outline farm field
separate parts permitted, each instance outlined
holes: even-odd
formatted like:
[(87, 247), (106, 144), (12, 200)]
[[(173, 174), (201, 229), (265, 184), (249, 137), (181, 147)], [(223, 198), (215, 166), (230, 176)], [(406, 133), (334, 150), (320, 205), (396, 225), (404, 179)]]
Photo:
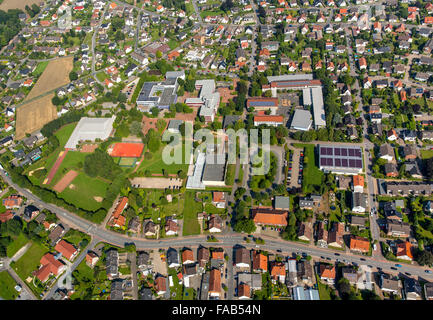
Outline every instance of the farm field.
[(0, 272), (0, 297), (6, 300), (16, 300), (14, 299), (18, 296), (18, 292), (15, 289), (16, 284), (15, 280), (11, 277), (7, 271), (2, 271), (4, 272)]
[(17, 107), (16, 110), (16, 134), (15, 138), (18, 140), (23, 139), (27, 133), (31, 133), (42, 128), (45, 124), (57, 118), (57, 111), (56, 107), (52, 103), (52, 99), (55, 94), (48, 94), (38, 99), (34, 100)]
[(69, 78), (69, 74), (73, 68), (73, 57), (66, 57), (53, 60), (49, 63), (35, 85), (26, 98), (25, 101), (28, 101), (43, 94), (53, 90), (66, 84), (70, 82)]
[(30, 6), (33, 4), (38, 4), (42, 2), (41, 0), (18, 0), (20, 1), (14, 0), (3, 0), (1, 4), (0, 5), (0, 10), (2, 10), (6, 11), (10, 9), (20, 9), (24, 11), (26, 5)]

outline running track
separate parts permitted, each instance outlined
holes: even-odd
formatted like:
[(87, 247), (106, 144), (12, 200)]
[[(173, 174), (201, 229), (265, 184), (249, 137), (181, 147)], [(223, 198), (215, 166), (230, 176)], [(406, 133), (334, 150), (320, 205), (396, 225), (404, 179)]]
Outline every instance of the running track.
[(66, 155), (68, 152), (68, 150), (64, 150), (62, 156), (58, 158), (48, 174), (46, 182), (43, 184), (50, 184), (56, 173), (62, 162), (66, 156)]

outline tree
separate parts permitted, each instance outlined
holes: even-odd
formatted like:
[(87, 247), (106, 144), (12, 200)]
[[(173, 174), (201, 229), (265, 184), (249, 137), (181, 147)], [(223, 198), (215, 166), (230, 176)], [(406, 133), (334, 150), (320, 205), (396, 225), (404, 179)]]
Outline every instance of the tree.
[(69, 78), (72, 82), (73, 81), (78, 79), (78, 75), (77, 72), (73, 71), (72, 70), (69, 74)]
[(23, 224), (21, 220), (19, 219), (12, 219), (7, 222), (7, 231), (11, 234), (15, 235), (19, 235), (22, 230)]
[(424, 250), (422, 251), (418, 251), (417, 255), (416, 256), (416, 261), (422, 266), (426, 265), (431, 266), (433, 263), (433, 255), (431, 252)]
[(136, 136), (140, 136), (141, 133), (142, 135), (142, 130), (141, 123), (137, 121), (133, 121), (130, 126), (130, 133)]

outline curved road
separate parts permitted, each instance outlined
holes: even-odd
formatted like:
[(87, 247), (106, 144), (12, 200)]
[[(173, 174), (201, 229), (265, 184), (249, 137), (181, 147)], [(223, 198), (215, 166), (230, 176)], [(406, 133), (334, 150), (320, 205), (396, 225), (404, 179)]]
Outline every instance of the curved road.
[[(169, 247), (185, 247), (183, 246), (195, 247), (199, 245), (211, 246), (215, 246), (215, 243), (207, 242), (205, 235), (186, 237), (181, 237), (173, 239), (149, 240), (131, 237), (107, 230), (102, 226), (90, 222), (80, 217), (54, 205), (45, 203), (26, 189), (23, 189), (11, 181), (10, 177), (6, 175), (2, 169), (0, 174), (7, 183), (27, 198), (35, 202), (35, 204), (45, 208), (57, 214), (60, 220), (69, 225), (91, 235), (95, 241), (98, 240), (122, 247), (127, 243), (134, 243), (139, 250)], [(263, 236), (266, 241), (265, 245), (257, 245), (245, 242), (242, 234), (231, 233), (229, 234), (217, 236), (219, 241), (218, 245), (224, 247), (232, 247), (238, 244), (242, 244), (246, 247), (253, 248), (258, 248), (266, 250), (280, 250), (285, 253), (298, 252), (304, 252), (314, 257), (322, 257), (329, 260), (339, 259), (347, 263), (367, 264), (373, 267), (379, 267), (387, 271), (391, 271), (390, 268), (395, 266), (395, 262), (390, 262), (380, 258), (366, 257), (340, 251), (334, 251), (305, 244), (296, 242), (288, 242), (281, 239), (276, 239)], [(413, 265), (404, 265), (397, 270), (403, 272), (405, 272), (433, 281), (433, 275), (425, 273), (425, 268)]]

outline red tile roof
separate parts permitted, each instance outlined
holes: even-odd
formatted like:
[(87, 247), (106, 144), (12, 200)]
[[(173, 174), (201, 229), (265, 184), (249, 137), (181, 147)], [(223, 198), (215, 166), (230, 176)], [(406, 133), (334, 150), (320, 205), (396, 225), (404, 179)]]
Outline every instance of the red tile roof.
[(60, 240), (55, 247), (55, 250), (59, 252), (65, 257), (69, 260), (71, 259), (73, 255), (77, 252), (77, 250), (73, 245), (69, 243), (64, 240)]
[(283, 123), (283, 116), (266, 115), (264, 116), (255, 116), (254, 118), (254, 122), (276, 122)]
[(368, 240), (368, 239), (356, 236), (352, 236), (350, 240), (350, 250), (354, 250), (364, 252), (368, 252), (370, 247), (370, 243)]
[(220, 270), (216, 269), (212, 269), (210, 273), (209, 286), (209, 292), (216, 293), (220, 293), (221, 291), (221, 274)]
[(407, 241), (403, 243), (399, 243), (397, 246), (397, 257), (406, 256), (413, 260), (412, 250), (412, 246), (410, 242)]
[(252, 209), (252, 215), (254, 222), (254, 223), (259, 224), (265, 225), (286, 226), (287, 224), (288, 211), (283, 211), (270, 209), (256, 208), (258, 209)]
[(50, 253), (46, 253), (41, 259), (40, 262), (42, 266), (39, 270), (37, 270), (34, 274), (41, 282), (45, 282), (51, 274), (55, 275), (56, 276), (59, 274), (60, 270), (64, 265), (61, 261), (55, 259), (54, 255)]
[(364, 184), (364, 177), (360, 175), (355, 175), (353, 178), (353, 182), (354, 186), (362, 186), (363, 188)]
[(253, 251), (253, 269), (256, 270), (262, 270), (266, 272), (268, 269), (268, 260), (267, 256), (263, 254), (256, 251)]
[(320, 264), (320, 277), (322, 278), (335, 279), (336, 275), (336, 269), (334, 265), (332, 265)]

